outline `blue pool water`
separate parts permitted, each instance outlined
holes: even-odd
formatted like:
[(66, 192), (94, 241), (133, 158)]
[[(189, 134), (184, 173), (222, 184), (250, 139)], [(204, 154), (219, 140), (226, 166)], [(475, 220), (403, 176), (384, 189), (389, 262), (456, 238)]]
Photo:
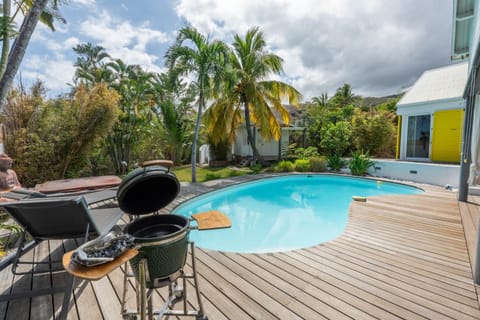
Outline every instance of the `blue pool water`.
[(331, 240), (342, 234), (348, 221), (348, 209), (353, 196), (369, 196), (391, 194), (414, 194), (424, 192), (419, 189), (401, 184), (378, 182), (374, 180), (330, 175), (291, 175), (253, 181), (218, 190), (195, 198), (175, 208), (173, 213), (187, 215), (212, 210), (218, 210), (228, 215), (232, 223), (232, 228), (226, 229), (190, 232), (190, 237), (199, 247), (222, 251), (246, 253), (259, 253), (283, 251), (307, 247)]

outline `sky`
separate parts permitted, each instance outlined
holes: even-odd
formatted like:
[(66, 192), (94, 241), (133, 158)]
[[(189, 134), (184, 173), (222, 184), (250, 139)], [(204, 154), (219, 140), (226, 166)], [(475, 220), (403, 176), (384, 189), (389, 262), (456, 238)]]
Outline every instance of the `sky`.
[(332, 96), (336, 89), (347, 83), (351, 85), (353, 93), (362, 96), (382, 96), (399, 93), (411, 86), (424, 70), (450, 65), (453, 0), (448, 0), (207, 0), (69, 0), (59, 7), (60, 14), (67, 20), (66, 25), (57, 20), (55, 33), (39, 23), (31, 40), (20, 70), (22, 81), (27, 84), (39, 79), (43, 81), (50, 97), (69, 91), (68, 83), (72, 83), (76, 56), (72, 49), (77, 44), (89, 42), (104, 47), (113, 58), (119, 58), (130, 64), (139, 64), (149, 71), (164, 72), (164, 53), (173, 44), (178, 30), (187, 25), (191, 25), (212, 39), (220, 39), (231, 45), (235, 33), (244, 36), (247, 30), (257, 26), (263, 31), (269, 51), (278, 55), (283, 59), (284, 71), (280, 78), (302, 92), (304, 102), (325, 92)]

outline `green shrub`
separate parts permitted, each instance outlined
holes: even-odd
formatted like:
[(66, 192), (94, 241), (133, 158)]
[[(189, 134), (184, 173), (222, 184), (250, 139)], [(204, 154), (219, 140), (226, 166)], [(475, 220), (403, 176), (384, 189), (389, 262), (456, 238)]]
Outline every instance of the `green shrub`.
[(351, 145), (352, 132), (351, 125), (348, 121), (339, 121), (335, 123), (329, 123), (322, 127), (321, 131), (321, 135), (322, 139), (320, 143), (321, 149), (323, 154), (331, 155), (336, 153), (342, 155), (347, 151), (348, 151)]
[(311, 171), (310, 162), (310, 160), (306, 159), (296, 159), (294, 163), (295, 171), (302, 172), (307, 172)]
[(327, 162), (325, 158), (323, 157), (314, 157), (309, 159), (310, 165), (310, 170), (313, 172), (323, 172), (327, 170)]
[(213, 180), (218, 179), (222, 178), (221, 177), (221, 175), (214, 173), (207, 173), (205, 176), (205, 181)]
[(368, 155), (362, 153), (362, 152), (357, 151), (352, 154), (352, 157), (349, 163), (349, 167), (353, 175), (365, 175), (367, 172), (368, 168), (374, 165), (374, 162), (369, 159)]
[(274, 172), (293, 172), (294, 170), (294, 165), (292, 162), (283, 160), (276, 164), (274, 168)]
[(251, 165), (251, 169), (255, 175), (256, 174), (257, 174), (261, 172), (262, 170), (262, 165), (259, 163), (256, 164), (252, 166)]
[(340, 171), (346, 165), (346, 161), (344, 159), (343, 160), (339, 154), (334, 154), (327, 158), (327, 165), (330, 170), (335, 171)]
[(319, 155), (318, 151), (316, 147), (310, 146), (311, 147), (303, 148), (296, 148), (294, 154), (297, 159), (308, 159), (314, 157), (318, 157)]

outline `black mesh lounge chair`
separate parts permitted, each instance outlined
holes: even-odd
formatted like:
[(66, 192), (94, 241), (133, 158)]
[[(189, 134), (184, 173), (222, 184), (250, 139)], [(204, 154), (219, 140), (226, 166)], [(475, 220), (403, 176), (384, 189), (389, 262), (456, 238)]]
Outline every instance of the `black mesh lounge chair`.
[(16, 274), (16, 267), (20, 263), (19, 259), (25, 252), (29, 248), (23, 248), (28, 234), (32, 237), (35, 243), (49, 239), (64, 239), (85, 238), (91, 235), (97, 236), (105, 234), (113, 228), (122, 216), (123, 212), (119, 208), (95, 209), (89, 209), (85, 197), (81, 196), (75, 197), (55, 197), (26, 199), (21, 201), (0, 203), (0, 204), (23, 229), (19, 246), (13, 266), (12, 271)]
[[(0, 204), (24, 230), (21, 236), (20, 244), (13, 262), (12, 270), (14, 274), (28, 274), (45, 273), (45, 268), (36, 273), (35, 265), (30, 272), (17, 272), (17, 266), (20, 264), (32, 264), (32, 262), (20, 261), (22, 255), (36, 244), (43, 240), (54, 239), (69, 239), (82, 238), (87, 239), (89, 235), (96, 236), (105, 234), (111, 230), (123, 215), (123, 212), (118, 208), (96, 209), (89, 209), (85, 197), (81, 196), (74, 197), (57, 197), (35, 198), (12, 202), (5, 202)], [(61, 291), (66, 292), (65, 296), (69, 296), (73, 286), (73, 279), (69, 279), (72, 281), (67, 281), (67, 288), (53, 288), (48, 292), (43, 291), (37, 292), (33, 291), (16, 296), (8, 295), (0, 296), (0, 301), (8, 300), (46, 294)], [(33, 239), (33, 245), (25, 246), (28, 233)], [(65, 298), (62, 313), (68, 306), (68, 302)]]

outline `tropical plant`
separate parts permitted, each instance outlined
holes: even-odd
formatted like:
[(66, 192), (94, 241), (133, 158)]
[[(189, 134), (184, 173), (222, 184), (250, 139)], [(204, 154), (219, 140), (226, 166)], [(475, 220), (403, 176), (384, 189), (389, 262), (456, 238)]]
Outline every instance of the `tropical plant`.
[(309, 159), (310, 165), (310, 170), (313, 172), (323, 172), (327, 170), (327, 160), (323, 157), (313, 157)]
[(335, 154), (343, 155), (349, 148), (351, 144), (351, 137), (352, 133), (351, 128), (351, 124), (346, 121), (340, 121), (335, 124), (331, 123), (326, 124), (325, 126), (321, 128), (321, 132), (320, 134), (322, 138), (320, 145), (322, 149), (322, 154), (332, 155)]
[(293, 163), (289, 161), (286, 160), (282, 160), (275, 165), (273, 169), (274, 172), (293, 172), (295, 169), (295, 167)]
[(295, 171), (302, 172), (307, 172), (311, 171), (310, 160), (308, 159), (297, 159), (296, 161), (295, 159), (294, 165)]
[(8, 131), (7, 147), (10, 154), (15, 160), (15, 168), (23, 186), (31, 186), (44, 181), (60, 179), (77, 175), (86, 164), (88, 155), (91, 153), (97, 142), (103, 140), (117, 119), (118, 105), (118, 94), (113, 90), (107, 88), (104, 84), (100, 84), (90, 89), (79, 87), (73, 96), (44, 101), (44, 90), (41, 83), (36, 83), (28, 93), (21, 87), (11, 92), (1, 119)]
[(211, 41), (192, 27), (186, 27), (179, 30), (175, 44), (168, 49), (165, 56), (166, 61), (166, 65), (173, 74), (178, 76), (187, 75), (192, 75), (196, 78), (194, 82), (198, 90), (198, 104), (197, 115), (192, 146), (191, 162), (192, 168), (192, 182), (196, 182), (196, 167), (197, 145), (201, 122), (202, 113), (207, 99), (214, 96), (219, 89), (225, 65), (228, 50), (226, 46), (223, 42), (215, 40)]
[(327, 158), (327, 165), (330, 170), (335, 171), (339, 171), (343, 168), (344, 168), (347, 163), (338, 153), (335, 153), (333, 154)]
[(102, 46), (95, 46), (90, 43), (82, 43), (73, 48), (73, 51), (78, 55), (74, 66), (76, 67), (74, 81), (76, 85), (81, 83), (89, 85), (93, 85), (99, 82), (107, 82), (109, 85), (113, 80), (113, 74), (109, 66), (113, 68), (116, 71), (115, 67), (120, 64), (126, 65), (122, 61), (116, 60), (117, 64), (104, 62), (106, 58), (110, 60), (110, 56)]
[(125, 71), (128, 77), (122, 77), (110, 85), (120, 94), (120, 113), (119, 120), (115, 125), (105, 142), (117, 174), (122, 174), (132, 168), (135, 162), (133, 155), (134, 149), (145, 136), (150, 134), (150, 120), (155, 116), (153, 100), (154, 95), (152, 82), (154, 74), (145, 71), (137, 65), (128, 65)]
[(377, 112), (363, 112), (357, 110), (352, 119), (352, 138), (354, 146), (358, 150), (364, 150), (368, 153), (374, 155), (379, 155), (381, 151), (384, 156), (394, 155), (396, 132), (393, 122), (395, 115), (392, 113), (383, 111)]
[(256, 146), (253, 131), (258, 129), (260, 134), (265, 140), (274, 139), (279, 140), (281, 133), (281, 129), (273, 110), (277, 111), (284, 123), (288, 124), (291, 116), (281, 103), (283, 99), (288, 99), (290, 104), (298, 104), (300, 93), (293, 87), (281, 81), (269, 80), (270, 76), (282, 73), (282, 58), (274, 54), (266, 52), (266, 44), (262, 31), (257, 27), (247, 31), (245, 38), (241, 38), (237, 33), (234, 37), (233, 50), (230, 56), (230, 65), (225, 84), (225, 92), (211, 107), (206, 113), (207, 119), (207, 128), (213, 137), (221, 137), (226, 133), (229, 137), (230, 141), (234, 141), (237, 128), (245, 121), (248, 142), (252, 149), (254, 160), (263, 161)]
[(350, 85), (345, 83), (343, 86), (337, 89), (335, 94), (332, 98), (331, 101), (336, 107), (340, 108), (344, 108), (349, 105), (353, 105), (355, 102), (357, 98), (357, 96), (353, 94), (352, 90)]
[(164, 132), (162, 140), (162, 144), (166, 152), (167, 158), (173, 161), (178, 165), (184, 160), (184, 156), (189, 154), (188, 150), (191, 144), (193, 129), (193, 121), (190, 115), (192, 110), (191, 106), (196, 94), (192, 86), (187, 86), (182, 80), (173, 78), (168, 74), (157, 74), (154, 78), (153, 84), (154, 86), (154, 99), (158, 108), (154, 108), (158, 120), (162, 125)]
[[(24, 56), (31, 37), (39, 20), (43, 22), (53, 30), (53, 19), (55, 18), (63, 22), (65, 21), (58, 13), (57, 7), (58, 1), (53, 0), (50, 8), (46, 6), (51, 0), (19, 1), (14, 15), (10, 15), (11, 7), (11, 0), (5, 0), (3, 3), (3, 14), (0, 23), (0, 32), (2, 39), (2, 54), (0, 60), (0, 111), (4, 106), (14, 78), (19, 68)], [(14, 28), (15, 15), (21, 10), (24, 15), (24, 19), (20, 29), (17, 34)], [(15, 40), (11, 48), (9, 45), (9, 40), (15, 35)]]
[(349, 168), (352, 174), (355, 175), (365, 175), (367, 172), (368, 168), (372, 167), (375, 163), (369, 158), (368, 154), (365, 154), (359, 151), (355, 151), (357, 152), (353, 152), (351, 158), (349, 162)]
[(327, 109), (328, 109), (329, 105), (329, 102), (328, 93), (322, 93), (320, 96), (312, 98), (310, 103), (312, 103), (310, 104), (316, 108)]
[(317, 148), (312, 146), (310, 146), (306, 148), (298, 148), (294, 150), (294, 156), (298, 159), (307, 159), (315, 157), (318, 157), (319, 155)]

